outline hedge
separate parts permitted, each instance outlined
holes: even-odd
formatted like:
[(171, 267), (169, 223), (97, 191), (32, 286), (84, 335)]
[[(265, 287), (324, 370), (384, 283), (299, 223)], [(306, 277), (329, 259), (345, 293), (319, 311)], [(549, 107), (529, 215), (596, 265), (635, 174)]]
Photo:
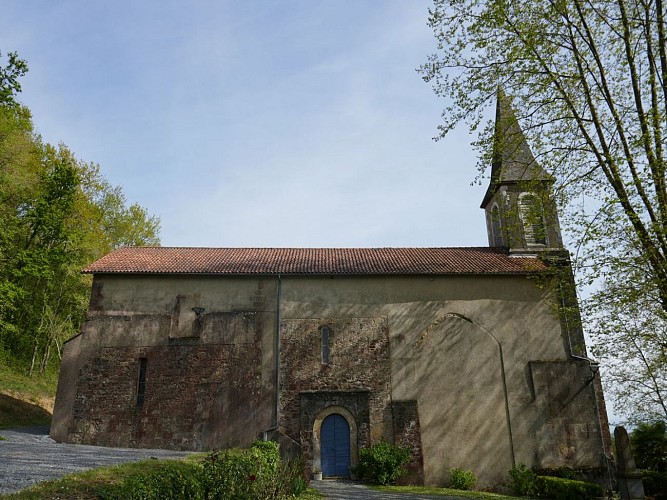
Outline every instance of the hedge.
[(548, 476), (538, 476), (536, 482), (536, 492), (539, 497), (551, 498), (557, 500), (580, 500), (593, 499), (604, 496), (605, 492), (603, 487), (599, 484)]

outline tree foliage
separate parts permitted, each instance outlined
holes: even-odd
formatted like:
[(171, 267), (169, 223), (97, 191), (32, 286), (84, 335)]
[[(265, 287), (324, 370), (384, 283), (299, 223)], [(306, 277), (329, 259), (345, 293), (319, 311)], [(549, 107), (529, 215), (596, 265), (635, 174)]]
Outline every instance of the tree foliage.
[(27, 71), (27, 65), (14, 54), (10, 54), (8, 66), (0, 70), (0, 359), (45, 371), (53, 352), (59, 352), (64, 340), (78, 332), (85, 315), (90, 283), (89, 277), (81, 275), (80, 270), (88, 264), (119, 245), (158, 245), (159, 221), (135, 203), (128, 207), (121, 189), (110, 185), (103, 177), (98, 166), (77, 160), (64, 144), (56, 147), (43, 143), (34, 130), (29, 111), (14, 99), (21, 88), (17, 79)]
[[(513, 2), (509, 0), (435, 0), (428, 19), (437, 39), (438, 51), (420, 68), (425, 80), (431, 82), (437, 95), (449, 98), (439, 136), (444, 136), (462, 120), (476, 131), (484, 122), (484, 109), (493, 103), (500, 87), (513, 99), (513, 107), (538, 162), (557, 179), (556, 193), (563, 212), (565, 229), (574, 240), (578, 275), (582, 282), (603, 284), (606, 288), (588, 304), (615, 307), (616, 322), (629, 313), (634, 300), (641, 294), (641, 307), (659, 315), (650, 321), (662, 321), (667, 307), (667, 194), (665, 146), (667, 127), (667, 61), (666, 14), (663, 0), (546, 0), (542, 2)], [(480, 129), (480, 178), (492, 158), (493, 128), (490, 123)], [(662, 342), (658, 335), (644, 339), (643, 348), (658, 354)]]
[[(19, 78), (25, 75), (28, 70), (27, 62), (19, 58), (16, 52), (10, 52), (8, 55), (8, 61), (5, 67), (0, 67), (0, 104), (6, 106), (17, 106), (18, 104), (15, 100), (16, 94), (20, 93), (21, 89)], [(0, 56), (3, 54), (0, 51)]]
[(627, 269), (617, 278), (607, 280), (603, 289), (598, 292), (588, 306), (590, 325), (594, 341), (592, 354), (605, 361), (603, 368), (603, 380), (613, 388), (611, 395), (616, 413), (631, 424), (636, 425), (644, 421), (667, 420), (667, 317), (662, 309), (637, 288), (628, 285), (628, 279), (633, 283), (642, 283), (641, 268), (630, 274)]
[(655, 421), (652, 423), (641, 423), (634, 429), (631, 436), (631, 440), (633, 452), (636, 463), (639, 468), (663, 473), (667, 472), (667, 426), (664, 421)]

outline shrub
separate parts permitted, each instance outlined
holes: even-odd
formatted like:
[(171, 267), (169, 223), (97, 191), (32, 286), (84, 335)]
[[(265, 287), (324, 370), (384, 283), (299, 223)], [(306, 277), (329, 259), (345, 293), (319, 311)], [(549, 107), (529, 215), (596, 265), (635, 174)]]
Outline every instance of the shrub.
[(642, 474), (644, 488), (646, 495), (659, 499), (667, 499), (667, 473), (663, 472), (663, 473), (645, 470)]
[(211, 500), (216, 499), (233, 500), (268, 499), (279, 500), (297, 497), (307, 489), (307, 483), (304, 478), (304, 467), (303, 460), (281, 462), (276, 443), (256, 441), (249, 450), (240, 452), (236, 451), (212, 452), (199, 463), (173, 461), (157, 464), (153, 471), (130, 475), (119, 486), (108, 486), (98, 493), (102, 500), (139, 500), (176, 499)]
[(254, 470), (252, 459), (247, 452), (240, 455), (233, 454), (228, 451), (210, 453), (203, 461), (203, 481), (206, 498), (226, 498), (242, 500), (252, 498), (252, 489), (257, 477)]
[(308, 486), (308, 482), (304, 479), (303, 474), (301, 477), (297, 477), (293, 479), (292, 485), (292, 489), (291, 493), (295, 496), (299, 496), (307, 490)]
[(551, 498), (558, 500), (581, 500), (592, 499), (604, 496), (604, 489), (601, 485), (579, 481), (561, 478), (546, 476), (538, 476), (536, 482), (537, 496)]
[(202, 479), (206, 498), (221, 498), (225, 491), (229, 491), (231, 498), (244, 498), (244, 495), (249, 495), (251, 486), (250, 481), (253, 476), (252, 463), (245, 452), (239, 454), (225, 450), (220, 450), (208, 454), (202, 461), (203, 470)]
[(405, 468), (401, 467), (411, 459), (411, 453), (409, 448), (393, 445), (383, 440), (368, 448), (362, 448), (359, 452), (359, 464), (354, 470), (360, 477), (368, 480), (373, 483), (382, 485), (393, 484), (400, 477), (406, 474)]
[(305, 479), (303, 458), (290, 460), (280, 463), (276, 474), (273, 476), (271, 481), (263, 481), (256, 484), (253, 491), (256, 499), (289, 499), (300, 496), (307, 488), (308, 484)]
[(253, 459), (256, 468), (256, 472), (261, 474), (276, 475), (280, 464), (280, 456), (277, 443), (273, 441), (260, 441), (258, 440), (253, 443), (249, 451)]
[(514, 495), (521, 496), (532, 496), (536, 494), (536, 486), (537, 476), (534, 471), (522, 463), (515, 467), (511, 468), (508, 472), (509, 479), (507, 484)]
[(202, 468), (200, 464), (174, 461), (169, 461), (161, 464), (157, 469), (147, 473), (134, 474), (126, 478), (118, 487), (106, 487), (99, 493), (100, 498), (108, 500), (155, 500), (167, 498), (174, 499), (191, 499), (196, 500), (205, 498), (201, 478)]
[(209, 454), (204, 460), (202, 473), (204, 494), (207, 499), (243, 500), (258, 499), (285, 499), (297, 496), (305, 491), (307, 484), (304, 478), (304, 467), (303, 460), (297, 460), (281, 463), (277, 444), (273, 442), (256, 441), (250, 449), (241, 453), (219, 452)]
[(581, 472), (566, 466), (557, 467), (537, 468), (533, 469), (536, 474), (540, 476), (548, 476), (562, 478), (564, 479), (581, 480), (582, 476)]
[(289, 486), (286, 491), (286, 493), (299, 497), (298, 496), (305, 492), (308, 486), (308, 482), (305, 478), (305, 466), (302, 455), (299, 458), (285, 462), (287, 463), (281, 464), (283, 469), (279, 476), (283, 478)]
[(450, 480), (449, 484), (450, 488), (462, 490), (469, 490), (473, 488), (476, 483), (477, 479), (472, 471), (459, 469), (460, 468), (454, 468), (450, 470)]
[(658, 472), (667, 472), (667, 427), (665, 422), (658, 421), (653, 423), (640, 423), (632, 433), (631, 438), (631, 443), (636, 463), (639, 468), (646, 469)]

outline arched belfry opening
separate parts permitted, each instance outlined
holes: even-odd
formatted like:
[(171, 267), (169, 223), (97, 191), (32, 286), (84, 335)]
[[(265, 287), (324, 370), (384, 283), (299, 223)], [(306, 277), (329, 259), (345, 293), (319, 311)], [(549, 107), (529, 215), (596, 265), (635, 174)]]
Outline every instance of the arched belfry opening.
[(528, 254), (546, 250), (563, 250), (562, 239), (553, 193), (554, 178), (540, 166), (533, 155), (507, 96), (499, 88), (497, 102), (490, 183), (480, 207), (485, 209), (489, 246), (504, 248), (515, 254)]

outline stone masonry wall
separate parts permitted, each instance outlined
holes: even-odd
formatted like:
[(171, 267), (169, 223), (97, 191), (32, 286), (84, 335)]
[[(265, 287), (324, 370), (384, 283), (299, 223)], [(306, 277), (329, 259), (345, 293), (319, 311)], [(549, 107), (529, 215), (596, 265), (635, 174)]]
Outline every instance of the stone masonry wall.
[[(77, 392), (69, 435), (70, 442), (123, 447), (151, 447), (172, 449), (197, 450), (250, 445), (262, 429), (256, 418), (262, 407), (271, 397), (262, 386), (262, 354), (261, 337), (253, 313), (212, 314), (206, 321), (208, 329), (218, 330), (219, 343), (207, 343), (196, 337), (182, 338), (165, 338), (161, 345), (126, 347), (103, 347), (81, 367), (77, 377)], [(140, 358), (146, 358), (145, 395), (143, 405), (137, 405)], [(124, 321), (128, 332), (132, 332), (133, 318), (127, 317), (116, 321)]]
[(392, 402), (393, 427), (393, 441), (396, 445), (409, 447), (411, 454), (411, 460), (405, 467), (408, 472), (407, 475), (399, 479), (399, 484), (409, 484), (420, 485), (424, 483), (423, 459), (423, 454), (421, 440), (421, 433), (418, 409), (418, 403), (415, 399), (411, 401), (396, 401)]
[[(308, 398), (313, 399), (313, 392), (321, 391), (329, 394), (329, 400), (338, 392), (342, 393), (353, 392), (368, 393), (364, 396), (368, 402), (368, 422), (358, 422), (358, 447), (367, 446), (385, 436), (391, 427), (391, 422), (387, 415), (391, 398), (388, 330), (386, 317), (370, 318), (329, 318), (284, 320), (281, 325), (281, 364), (280, 419), (281, 431), (300, 443), (305, 452), (311, 448), (312, 429), (301, 429), (301, 393), (309, 393)], [(329, 363), (322, 363), (322, 338), (320, 328), (325, 325), (329, 327)], [(355, 414), (364, 414), (358, 409), (350, 409)], [(309, 462), (313, 457), (306, 457)]]

